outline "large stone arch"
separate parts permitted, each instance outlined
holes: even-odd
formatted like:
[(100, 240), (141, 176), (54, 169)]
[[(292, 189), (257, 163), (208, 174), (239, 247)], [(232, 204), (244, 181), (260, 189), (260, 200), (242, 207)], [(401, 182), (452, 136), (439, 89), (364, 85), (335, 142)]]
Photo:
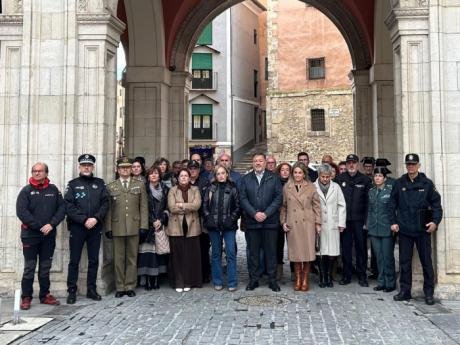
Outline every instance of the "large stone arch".
[[(188, 70), (189, 60), (196, 41), (204, 27), (215, 17), (227, 9), (242, 1), (243, 0), (232, 0), (224, 2), (217, 0), (212, 0), (208, 1), (203, 1), (191, 11), (183, 23), (175, 39), (169, 63), (171, 68), (182, 70)], [(372, 63), (372, 53), (366, 40), (365, 34), (356, 19), (342, 2), (330, 0), (323, 1), (315, 0), (298, 0), (300, 1), (311, 4), (323, 12), (337, 27), (342, 34), (349, 48), (352, 59), (354, 69), (365, 69), (370, 67)]]

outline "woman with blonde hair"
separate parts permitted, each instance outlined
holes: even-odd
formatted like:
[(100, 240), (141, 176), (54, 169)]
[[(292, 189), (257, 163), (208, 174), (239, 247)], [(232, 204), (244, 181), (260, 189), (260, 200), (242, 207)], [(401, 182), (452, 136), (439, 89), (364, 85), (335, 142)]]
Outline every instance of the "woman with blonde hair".
[(321, 212), (319, 196), (315, 187), (308, 179), (308, 171), (306, 166), (300, 162), (296, 162), (293, 167), (291, 179), (286, 184), (283, 189), (283, 202), (280, 215), (280, 220), (284, 230), (287, 234), (288, 250), (288, 257), (291, 262), (294, 262), (294, 267), (295, 277), (294, 290), (308, 291), (309, 287), (309, 281), (308, 276), (310, 269), (310, 263), (315, 260), (315, 235), (321, 231)]

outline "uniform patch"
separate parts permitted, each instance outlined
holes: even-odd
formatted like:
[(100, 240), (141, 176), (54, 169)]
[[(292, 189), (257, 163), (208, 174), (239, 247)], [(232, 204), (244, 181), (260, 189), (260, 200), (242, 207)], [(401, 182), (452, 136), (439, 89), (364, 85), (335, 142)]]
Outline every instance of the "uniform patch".
[(45, 197), (53, 197), (56, 195), (52, 194), (45, 194)]
[(39, 191), (31, 191), (30, 194), (32, 195), (36, 195), (40, 194)]
[(426, 189), (420, 189), (417, 191), (422, 192), (426, 191), (424, 190)]
[(79, 189), (83, 190), (86, 188), (83, 186), (76, 186), (75, 189)]
[(95, 184), (93, 184), (92, 187), (94, 189), (98, 189), (98, 186)]
[(84, 192), (78, 192), (77, 194), (76, 192), (75, 199), (82, 199), (86, 197), (86, 193)]

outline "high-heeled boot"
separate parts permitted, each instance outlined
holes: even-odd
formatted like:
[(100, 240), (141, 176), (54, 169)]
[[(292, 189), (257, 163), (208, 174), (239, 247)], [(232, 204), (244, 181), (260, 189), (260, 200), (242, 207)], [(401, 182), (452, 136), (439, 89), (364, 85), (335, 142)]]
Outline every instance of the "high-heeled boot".
[(320, 256), (318, 260), (319, 274), (319, 287), (322, 288), (326, 287), (326, 276), (324, 267), (324, 263), (325, 259), (324, 256)]
[(301, 285), (302, 275), (301, 277), (302, 271), (302, 263), (300, 262), (295, 262), (294, 265), (294, 272), (295, 276), (294, 289), (295, 291), (299, 291), (301, 289)]
[(302, 273), (302, 280), (301, 291), (308, 291), (309, 287), (309, 276), (310, 266), (310, 262), (303, 262)]

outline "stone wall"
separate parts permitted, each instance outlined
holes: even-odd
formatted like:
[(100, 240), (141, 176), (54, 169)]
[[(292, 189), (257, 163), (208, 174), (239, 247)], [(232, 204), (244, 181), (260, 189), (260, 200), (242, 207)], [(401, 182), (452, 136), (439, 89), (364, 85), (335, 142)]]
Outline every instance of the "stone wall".
[[(320, 162), (323, 154), (331, 154), (335, 162), (343, 160), (348, 153), (353, 152), (354, 144), (353, 104), (351, 89), (340, 89), (332, 90), (320, 90), (288, 93), (274, 92), (270, 93), (268, 97), (271, 111), (271, 138), (268, 142), (268, 149), (270, 153), (274, 154), (279, 161), (293, 161), (297, 159), (297, 153), (304, 150), (310, 154), (310, 160)], [(325, 131), (317, 132), (311, 131), (311, 109), (325, 109)]]

